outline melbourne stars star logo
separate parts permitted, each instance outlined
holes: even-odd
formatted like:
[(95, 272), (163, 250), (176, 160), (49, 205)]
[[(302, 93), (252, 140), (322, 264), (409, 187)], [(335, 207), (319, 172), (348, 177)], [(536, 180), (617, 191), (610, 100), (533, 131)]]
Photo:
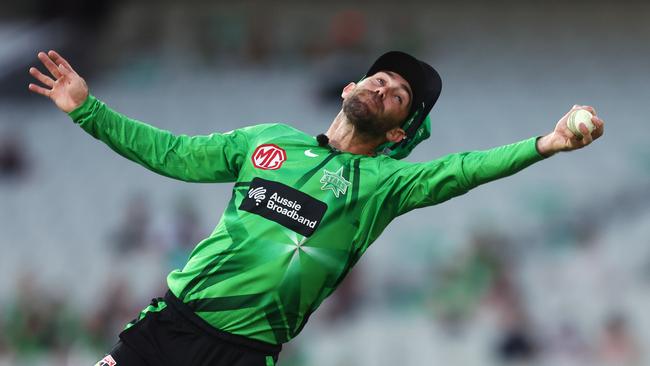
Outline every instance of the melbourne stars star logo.
[(325, 169), (323, 170), (324, 174), (322, 178), (320, 179), (320, 183), (323, 183), (321, 190), (332, 190), (336, 198), (338, 198), (340, 194), (346, 194), (347, 188), (352, 184), (343, 177), (343, 166), (335, 172), (331, 172)]

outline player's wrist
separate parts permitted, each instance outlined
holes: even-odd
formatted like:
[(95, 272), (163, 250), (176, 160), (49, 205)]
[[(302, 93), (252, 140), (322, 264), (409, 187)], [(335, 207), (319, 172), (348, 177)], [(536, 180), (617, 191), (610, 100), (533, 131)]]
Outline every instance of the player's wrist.
[(538, 137), (536, 141), (536, 148), (539, 154), (545, 157), (549, 157), (560, 151), (555, 146), (553, 137), (554, 133), (553, 133)]
[(67, 112), (68, 116), (76, 123), (80, 122), (82, 118), (86, 117), (88, 114), (92, 112), (94, 103), (99, 102), (92, 94), (88, 93), (83, 102), (69, 112)]

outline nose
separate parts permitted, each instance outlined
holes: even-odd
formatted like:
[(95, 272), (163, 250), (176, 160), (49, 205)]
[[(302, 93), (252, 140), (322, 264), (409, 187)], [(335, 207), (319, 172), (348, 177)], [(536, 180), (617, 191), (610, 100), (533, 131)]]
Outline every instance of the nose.
[(377, 93), (379, 97), (383, 100), (385, 96), (387, 91), (385, 86), (380, 86), (382, 87), (378, 87), (375, 91), (375, 93)]

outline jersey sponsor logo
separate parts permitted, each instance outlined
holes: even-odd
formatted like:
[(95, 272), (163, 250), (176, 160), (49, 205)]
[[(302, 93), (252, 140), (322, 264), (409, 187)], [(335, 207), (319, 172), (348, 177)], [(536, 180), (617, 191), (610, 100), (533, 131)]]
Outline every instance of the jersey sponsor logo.
[(306, 237), (311, 236), (318, 227), (327, 209), (327, 204), (313, 197), (291, 187), (278, 182), (267, 180), (260, 178), (254, 178), (251, 182), (249, 190), (240, 205), (239, 209), (253, 213), (275, 222), (293, 231)]
[(111, 355), (107, 355), (101, 360), (94, 365), (97, 366), (116, 366), (117, 364), (117, 363)]
[(264, 144), (257, 147), (253, 153), (252, 158), (253, 165), (257, 168), (267, 170), (276, 170), (280, 168), (282, 164), (287, 158), (285, 150), (281, 148), (274, 144)]
[(254, 199), (257, 207), (266, 197), (265, 194), (266, 193), (266, 189), (262, 187), (257, 187), (257, 188), (249, 190), (248, 195), (248, 197)]
[(331, 190), (337, 198), (342, 194), (346, 194), (348, 188), (351, 184), (351, 182), (346, 180), (343, 176), (343, 166), (335, 172), (331, 172), (325, 169), (323, 171), (324, 173), (319, 182), (323, 184), (320, 190)]

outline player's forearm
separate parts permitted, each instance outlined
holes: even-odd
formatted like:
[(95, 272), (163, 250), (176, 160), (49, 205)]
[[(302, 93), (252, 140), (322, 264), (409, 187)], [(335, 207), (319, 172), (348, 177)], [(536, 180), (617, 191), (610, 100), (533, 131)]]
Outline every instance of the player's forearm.
[(475, 151), (452, 154), (426, 163), (407, 163), (390, 161), (386, 162), (385, 171), (394, 171), (389, 177), (387, 182), (377, 191), (387, 190), (389, 195), (399, 203), (396, 215), (400, 215), (413, 209), (437, 204), (466, 193), (470, 190), (482, 184), (514, 174), (519, 171), (544, 158), (535, 148), (536, 137), (519, 142), (483, 151)]
[(214, 177), (196, 157), (191, 148), (190, 138), (186, 136), (176, 136), (169, 132), (129, 118), (107, 107), (104, 103), (89, 95), (88, 99), (78, 108), (69, 113), (70, 117), (92, 136), (102, 141), (115, 151), (128, 159), (138, 163), (159, 174), (186, 181), (211, 181)]
[(531, 165), (545, 158), (545, 154), (538, 150), (537, 144), (538, 138), (532, 138), (523, 141), (494, 148), (489, 150), (466, 153), (463, 160), (462, 171), (466, 179), (467, 189), (470, 189), (479, 185), (514, 174)]

